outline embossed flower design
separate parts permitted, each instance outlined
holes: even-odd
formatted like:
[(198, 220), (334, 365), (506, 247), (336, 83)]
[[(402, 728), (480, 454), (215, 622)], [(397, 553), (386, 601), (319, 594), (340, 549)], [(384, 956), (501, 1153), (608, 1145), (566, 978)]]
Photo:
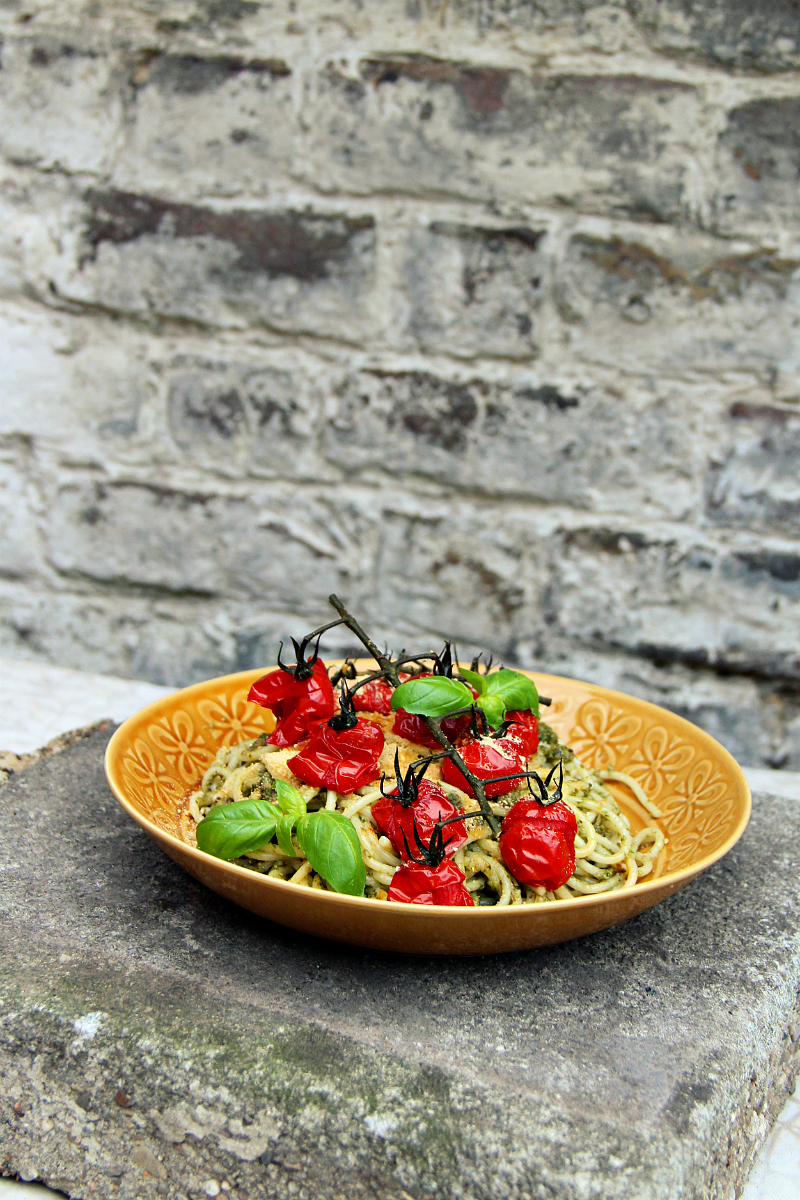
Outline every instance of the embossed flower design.
[(728, 787), (726, 781), (716, 772), (712, 763), (704, 758), (693, 767), (684, 787), (679, 787), (677, 791), (684, 791), (693, 803), (701, 807), (716, 804), (724, 794)]
[(697, 811), (691, 802), (677, 797), (664, 808), (664, 822), (670, 837), (669, 870), (677, 870), (696, 861), (699, 856), (713, 852), (729, 837), (736, 822), (736, 807), (733, 797), (705, 812), (697, 820)]
[(689, 764), (695, 756), (695, 750), (680, 738), (670, 735), (663, 726), (655, 726), (649, 729), (642, 742), (641, 747), (635, 750), (627, 767), (627, 772), (639, 782), (646, 794), (653, 799), (661, 792), (665, 785), (673, 786), (679, 775)]
[(165, 756), (170, 766), (177, 770), (183, 780), (187, 783), (193, 783), (207, 766), (210, 760), (210, 753), (201, 734), (195, 734), (194, 724), (189, 714), (182, 710), (177, 710), (170, 718), (165, 716), (149, 727), (148, 733), (153, 743)]
[(597, 770), (614, 769), (619, 759), (625, 757), (630, 747), (631, 740), (641, 731), (642, 718), (614, 710), (608, 702), (597, 697), (586, 702), (580, 709), (576, 723), (569, 738), (570, 744), (580, 758), (589, 766)]
[(176, 797), (179, 793), (179, 789), (175, 781), (163, 764), (156, 758), (150, 745), (141, 738), (136, 738), (131, 750), (125, 757), (124, 766), (132, 780), (138, 785), (137, 792), (151, 800), (159, 798), (164, 792)]
[(709, 759), (702, 759), (694, 765), (687, 777), (676, 782), (672, 796), (662, 807), (666, 824), (673, 835), (691, 826), (691, 837), (693, 845), (709, 848), (724, 841), (734, 813), (733, 798), (723, 805), (719, 804), (728, 789), (728, 785)]
[(201, 700), (198, 704), (198, 713), (208, 725), (216, 747), (223, 745), (230, 746), (249, 738), (255, 737), (274, 726), (274, 722), (268, 712), (247, 700), (247, 689), (241, 689), (229, 697), (223, 696)]

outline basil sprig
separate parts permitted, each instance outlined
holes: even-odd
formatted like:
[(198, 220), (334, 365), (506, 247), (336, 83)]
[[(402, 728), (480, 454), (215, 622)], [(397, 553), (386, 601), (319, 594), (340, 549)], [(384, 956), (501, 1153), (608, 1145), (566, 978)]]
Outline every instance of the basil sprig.
[(281, 817), (281, 810), (273, 803), (263, 800), (245, 800), (215, 807), (197, 826), (197, 845), (201, 850), (225, 860), (230, 860), (261, 848), (269, 842), (275, 834), (277, 825)]
[(448, 713), (472, 705), (473, 697), (467, 686), (457, 680), (444, 676), (427, 676), (402, 682), (392, 693), (391, 706), (393, 710), (401, 708), (410, 713), (436, 718), (445, 717)]
[(197, 842), (199, 849), (228, 861), (264, 847), (274, 838), (287, 856), (297, 856), (298, 851), (292, 840), (292, 832), (295, 828), (299, 845), (314, 870), (337, 892), (359, 896), (364, 894), (366, 872), (359, 839), (351, 821), (338, 812), (324, 810), (308, 813), (300, 790), (282, 780), (276, 780), (277, 804), (262, 800), (246, 800), (215, 807), (197, 826)]
[(315, 871), (338, 892), (359, 896), (363, 895), (366, 881), (366, 870), (358, 836), (351, 821), (338, 811), (320, 810), (306, 815), (298, 824), (297, 837), (305, 855)]
[(532, 711), (538, 718), (539, 712), (539, 696), (535, 685), (529, 677), (519, 672), (503, 668), (483, 676), (471, 671), (462, 670), (461, 673), (479, 693), (479, 701), (486, 698), (501, 700), (506, 710)]
[(509, 710), (530, 711), (539, 716), (539, 696), (533, 680), (519, 672), (503, 668), (485, 675), (466, 669), (460, 669), (460, 675), (479, 693), (476, 701), (466, 685), (458, 680), (443, 676), (431, 676), (407, 681), (393, 691), (391, 709), (401, 708), (409, 712), (434, 718), (442, 718), (451, 713), (475, 704), (483, 710), (491, 727), (498, 728)]
[(279, 846), (284, 853), (291, 857), (298, 855), (292, 840), (292, 831), (294, 827), (307, 813), (306, 805), (299, 790), (283, 780), (276, 780), (276, 788), (279, 804), (284, 815), (279, 820), (276, 831), (276, 839)]

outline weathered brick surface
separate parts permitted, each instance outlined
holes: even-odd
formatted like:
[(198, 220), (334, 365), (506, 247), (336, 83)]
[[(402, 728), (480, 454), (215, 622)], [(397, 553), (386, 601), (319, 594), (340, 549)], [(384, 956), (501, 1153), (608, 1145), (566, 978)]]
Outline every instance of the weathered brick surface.
[(375, 229), (373, 216), (258, 209), (220, 209), (180, 203), (120, 191), (92, 189), (85, 195), (85, 216), (75, 248), (75, 261), (60, 264), (55, 273), (58, 295), (75, 302), (142, 317), (163, 317), (242, 329), (250, 323), (293, 332), (324, 333), (348, 338), (354, 318), (369, 325), (368, 302), (374, 278)]
[(290, 172), (298, 147), (299, 121), (293, 101), (294, 76), (285, 61), (279, 58), (222, 54), (166, 53), (134, 63), (129, 74), (134, 91), (130, 132), (114, 170), (114, 180), (122, 189), (163, 188), (183, 198), (189, 195), (269, 195), (275, 178)]
[(716, 163), (720, 182), (716, 205), (718, 227), (725, 232), (735, 232), (745, 224), (797, 227), (797, 192), (800, 179), (800, 94), (793, 89), (793, 93), (753, 99), (732, 108), (720, 133)]
[[(554, 591), (560, 596), (555, 621), (564, 634), (608, 645), (617, 645), (660, 661), (676, 660), (701, 666), (708, 664), (727, 670), (797, 678), (800, 666), (795, 644), (800, 594), (800, 557), (786, 544), (766, 547), (759, 540), (724, 549), (698, 539), (684, 540), (683, 532), (664, 535), (595, 527), (565, 531), (558, 550)], [(724, 596), (724, 604), (715, 603), (715, 596)]]
[(695, 59), (706, 59), (716, 64), (761, 70), (781, 70), (800, 66), (800, 16), (796, 6), (783, 0), (760, 0), (756, 6), (746, 0), (645, 0), (639, 7), (641, 26), (653, 47), (666, 52)]
[(545, 503), (561, 503), (580, 510), (627, 512), (636, 517), (645, 511), (665, 517), (689, 516), (700, 501), (710, 445), (704, 434), (704, 416), (716, 421), (721, 395), (701, 386), (660, 385), (651, 380), (607, 380), (604, 375), (560, 378), (558, 372), (521, 375), (513, 382), (471, 377), (452, 379), (421, 371), (366, 370), (344, 378), (328, 408), (325, 436), (328, 460), (346, 468), (370, 468), (398, 476), (417, 476), (498, 497), (517, 496)]
[(538, 350), (536, 323), (543, 289), (542, 274), (545, 264), (537, 250), (544, 233), (524, 226), (484, 228), (436, 221), (425, 230), (414, 230), (410, 239), (408, 260), (405, 266), (405, 286), (411, 306), (409, 331), (421, 349), (433, 352), (444, 350), (470, 357), (482, 355), (524, 359), (534, 357)]
[(333, 587), (357, 605), (382, 639), (411, 645), (453, 635), (466, 651), (484, 645), (505, 660), (591, 677), (667, 704), (709, 728), (744, 759), (800, 767), (800, 229), (797, 218), (800, 25), (796, 7), (781, 0), (672, 0), (596, 4), (589, 0), (457, 0), (449, 5), (345, 0), (193, 0), (0, 6), (0, 643), (4, 651), (178, 683), (265, 661), (279, 638), (321, 618)]
[(0, 76), (0, 153), (12, 161), (30, 164), (43, 169), (61, 169), (72, 172), (103, 172), (110, 168), (122, 121), (122, 97), (116, 57), (107, 53), (102, 45), (94, 46), (76, 31), (76, 38), (61, 39), (56, 32), (33, 37), (9, 38), (3, 43)]
[[(635, 235), (637, 240), (576, 233), (568, 245), (557, 287), (558, 304), (563, 318), (574, 327), (572, 345), (578, 353), (631, 367), (646, 360), (650, 370), (673, 373), (692, 369), (721, 370), (762, 369), (795, 359), (800, 298), (800, 257), (782, 256), (769, 246), (736, 254), (727, 245), (693, 246), (690, 239), (674, 238), (663, 250), (647, 233)], [(630, 325), (639, 326), (634, 340)]]
[(269, 365), (182, 356), (164, 368), (169, 430), (187, 465), (203, 465), (218, 474), (232, 476), (316, 478), (324, 468), (315, 449), (323, 419), (324, 386), (295, 364)]
[(720, 525), (772, 532), (797, 532), (800, 528), (800, 480), (797, 469), (800, 458), (800, 413), (788, 406), (752, 403), (739, 401), (732, 404), (709, 466), (706, 495), (706, 513), (709, 518)]
[(310, 154), (306, 175), (327, 190), (343, 188), (364, 192), (382, 189), (436, 192), (478, 199), (504, 199), (566, 203), (577, 208), (666, 220), (679, 216), (686, 201), (686, 161), (678, 143), (694, 144), (698, 109), (697, 89), (683, 82), (628, 75), (543, 74), (418, 55), (388, 56), (362, 59), (355, 74), (344, 74), (333, 65), (316, 78), (310, 108)]
[(471, 24), (483, 34), (511, 29), (518, 34), (542, 38), (555, 32), (560, 42), (569, 41), (582, 47), (610, 51), (646, 44), (675, 58), (767, 71), (797, 67), (800, 62), (800, 18), (794, 5), (786, 0), (760, 0), (756, 6), (747, 0), (641, 0), (635, 5), (619, 0), (603, 3), (580, 0), (545, 0), (534, 5), (521, 0), (458, 0), (453, 7), (460, 21)]
[(341, 513), (323, 497), (298, 495), (288, 483), (270, 491), (251, 488), (231, 494), (150, 483), (108, 482), (79, 477), (62, 481), (48, 504), (53, 513), (48, 540), (48, 558), (62, 576), (87, 578), (104, 583), (207, 597), (222, 595), (258, 601), (288, 611), (304, 601), (309, 577), (314, 579), (312, 594), (316, 596), (347, 586), (348, 576), (358, 572), (372, 523), (350, 505)]

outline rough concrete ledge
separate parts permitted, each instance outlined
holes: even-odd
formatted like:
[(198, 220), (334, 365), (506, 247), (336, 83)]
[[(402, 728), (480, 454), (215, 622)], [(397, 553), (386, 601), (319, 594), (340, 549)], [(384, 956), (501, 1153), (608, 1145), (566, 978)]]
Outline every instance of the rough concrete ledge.
[(789, 823), (796, 819), (797, 801), (758, 795), (750, 828), (734, 852), (684, 892), (617, 930), (549, 950), (474, 961), (407, 959), (328, 945), (258, 921), (204, 890), (161, 854), (117, 807), (102, 778), (102, 753), (109, 733), (100, 730), (14, 776), (0, 790), (0, 999), (0, 1172), (43, 1181), (73, 1197), (259, 1198), (412, 1200), (634, 1200), (733, 1198), (793, 1081), (798, 1065), (796, 1007), (800, 977), (800, 912)]

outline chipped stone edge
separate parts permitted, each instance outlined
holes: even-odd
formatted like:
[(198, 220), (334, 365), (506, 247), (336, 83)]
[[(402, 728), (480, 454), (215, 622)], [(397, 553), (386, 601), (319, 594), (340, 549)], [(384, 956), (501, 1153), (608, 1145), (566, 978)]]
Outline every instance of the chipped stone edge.
[(800, 999), (798, 998), (794, 1010), (786, 1024), (779, 1044), (772, 1049), (767, 1062), (755, 1065), (748, 1085), (741, 1090), (738, 1104), (732, 1115), (727, 1138), (720, 1141), (718, 1148), (708, 1166), (702, 1192), (702, 1200), (724, 1200), (742, 1195), (758, 1157), (770, 1135), (787, 1100), (792, 1095), (800, 1073)]
[(62, 733), (51, 739), (42, 747), (34, 751), (19, 755), (12, 751), (0, 750), (0, 784), (38, 762), (62, 751), (90, 737), (95, 733), (104, 731), (114, 724), (113, 718), (104, 718), (96, 722)]

